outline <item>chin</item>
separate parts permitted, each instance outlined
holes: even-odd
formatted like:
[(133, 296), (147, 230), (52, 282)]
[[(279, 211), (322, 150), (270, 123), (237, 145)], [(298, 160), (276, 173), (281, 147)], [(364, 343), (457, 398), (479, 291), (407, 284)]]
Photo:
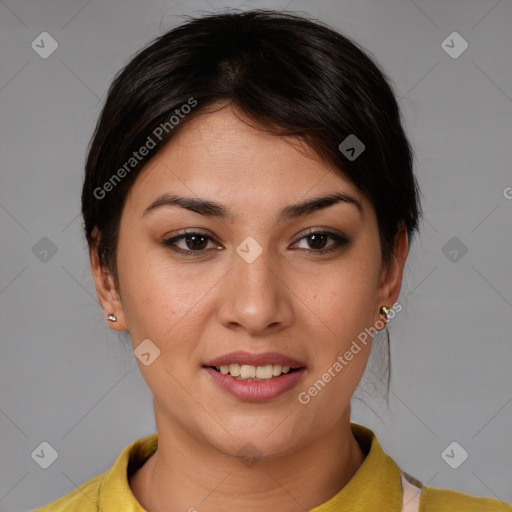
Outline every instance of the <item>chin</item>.
[(271, 422), (264, 418), (246, 418), (238, 417), (236, 421), (223, 423), (225, 430), (219, 427), (218, 436), (208, 442), (219, 451), (230, 456), (236, 456), (255, 460), (264, 458), (270, 460), (287, 455), (297, 450), (304, 439), (304, 434), (293, 427), (293, 438), (290, 428), (291, 424), (286, 424), (282, 417), (273, 416)]

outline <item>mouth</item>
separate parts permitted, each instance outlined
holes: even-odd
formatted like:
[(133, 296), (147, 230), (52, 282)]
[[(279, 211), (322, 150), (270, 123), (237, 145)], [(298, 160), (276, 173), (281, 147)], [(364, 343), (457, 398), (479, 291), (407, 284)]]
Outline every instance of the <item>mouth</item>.
[(294, 388), (307, 373), (306, 365), (301, 361), (284, 354), (277, 352), (254, 353), (243, 351), (235, 351), (204, 362), (203, 368), (219, 388), (240, 400), (252, 402), (261, 402), (275, 399)]
[(271, 364), (257, 366), (233, 363), (231, 364), (216, 366), (205, 366), (206, 368), (210, 368), (224, 375), (229, 375), (237, 380), (250, 381), (268, 381), (280, 377), (284, 375), (293, 373), (304, 368), (300, 366), (296, 367), (292, 367), (287, 365)]

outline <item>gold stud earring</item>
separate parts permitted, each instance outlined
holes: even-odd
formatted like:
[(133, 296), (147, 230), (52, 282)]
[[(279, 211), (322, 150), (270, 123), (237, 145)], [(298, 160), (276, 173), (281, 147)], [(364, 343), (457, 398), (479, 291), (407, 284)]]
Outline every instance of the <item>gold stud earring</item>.
[(379, 312), (381, 315), (386, 317), (386, 321), (389, 321), (389, 316), (390, 308), (386, 306), (382, 306), (379, 311)]

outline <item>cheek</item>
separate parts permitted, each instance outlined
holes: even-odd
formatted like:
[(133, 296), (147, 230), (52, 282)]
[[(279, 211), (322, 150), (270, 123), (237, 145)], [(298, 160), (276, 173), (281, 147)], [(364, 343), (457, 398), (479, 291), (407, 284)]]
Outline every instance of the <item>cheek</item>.
[(372, 324), (374, 306), (372, 301), (373, 281), (362, 276), (340, 272), (321, 288), (325, 292), (322, 297), (321, 293), (312, 294), (313, 312), (321, 321), (316, 320), (316, 328), (312, 334), (314, 345), (311, 356), (310, 374), (297, 392), (298, 403), (307, 410), (316, 412), (308, 414), (314, 425), (319, 431), (338, 420), (348, 404), (363, 375), (369, 358), (372, 340), (369, 329)]
[(143, 244), (132, 245), (120, 243), (118, 263), (119, 279), (122, 286), (122, 304), (129, 331), (134, 343), (140, 338), (149, 338), (161, 341), (162, 335), (165, 331), (169, 331), (183, 315), (192, 291), (190, 287), (184, 286), (183, 279), (179, 272), (173, 270), (163, 259), (159, 252)]
[(134, 347), (143, 340), (149, 338), (159, 347), (166, 359), (168, 354), (170, 359), (177, 364), (192, 352), (201, 338), (201, 334), (209, 317), (212, 313), (210, 296), (212, 289), (221, 278), (224, 272), (209, 271), (199, 263), (195, 262), (178, 263), (170, 257), (166, 251), (153, 245), (140, 243), (133, 246), (126, 244), (123, 252), (119, 251), (118, 265), (120, 282), (122, 286), (122, 299), (123, 309)]
[(377, 278), (375, 273), (369, 265), (363, 262), (352, 262), (346, 265), (340, 265), (338, 269), (334, 268), (319, 281), (317, 279), (314, 294), (309, 289), (309, 295), (312, 309), (323, 322), (327, 331), (341, 340), (356, 337), (361, 331), (370, 326), (373, 320), (375, 309), (375, 294)]
[[(375, 307), (375, 290), (377, 279), (377, 273), (367, 260), (355, 258), (341, 264), (317, 281), (316, 292), (307, 294), (305, 288), (301, 291), (303, 297), (309, 297), (310, 309), (314, 314), (317, 328), (314, 333), (314, 349), (311, 353), (313, 362), (307, 384), (299, 390), (306, 393), (303, 400), (314, 402), (314, 407), (325, 412), (324, 421), (328, 417), (335, 417), (349, 401), (363, 374), (370, 354), (371, 338), (369, 329), (372, 325)], [(329, 404), (337, 406), (331, 411)]]
[(184, 382), (187, 376), (190, 357), (197, 345), (202, 327), (201, 316), (204, 306), (200, 299), (205, 294), (196, 286), (201, 279), (197, 276), (191, 281), (165, 258), (165, 252), (141, 245), (137, 247), (125, 247), (118, 260), (119, 279), (122, 287), (122, 306), (134, 350), (144, 340), (149, 339), (160, 351), (158, 356), (148, 367), (138, 360), (139, 371), (157, 399), (163, 390), (174, 389), (175, 393), (173, 400), (185, 408), (186, 397), (180, 395), (181, 386), (174, 381)]

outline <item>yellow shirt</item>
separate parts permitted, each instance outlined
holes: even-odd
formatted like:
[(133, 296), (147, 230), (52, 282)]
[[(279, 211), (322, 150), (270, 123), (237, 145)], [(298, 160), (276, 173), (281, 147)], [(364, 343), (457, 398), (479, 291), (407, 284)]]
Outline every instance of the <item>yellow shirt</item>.
[[(352, 430), (366, 455), (365, 460), (349, 482), (333, 497), (326, 502), (314, 508), (309, 512), (401, 512), (403, 504), (403, 498), (400, 469), (396, 464), (382, 449), (374, 433), (370, 429), (351, 422)], [(67, 495), (33, 512), (146, 512), (132, 493), (128, 481), (128, 476), (142, 465), (157, 448), (157, 433), (131, 443), (123, 450), (110, 470), (93, 478)], [(419, 481), (407, 475), (408, 479), (421, 489), (419, 501), (419, 512), (512, 512), (512, 505), (490, 498), (480, 498), (457, 492), (426, 487)]]

